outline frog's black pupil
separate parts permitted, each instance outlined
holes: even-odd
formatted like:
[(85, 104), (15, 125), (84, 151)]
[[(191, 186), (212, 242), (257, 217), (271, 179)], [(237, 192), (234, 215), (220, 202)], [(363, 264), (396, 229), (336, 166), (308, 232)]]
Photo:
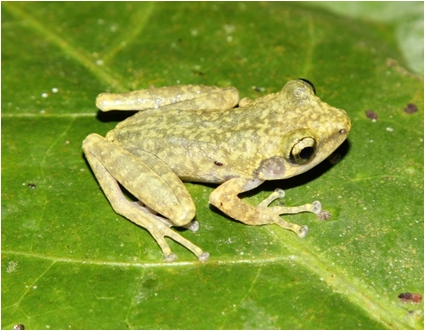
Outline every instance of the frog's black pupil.
[(313, 147), (307, 147), (303, 149), (300, 153), (300, 158), (305, 160), (309, 160), (312, 155), (314, 151)]

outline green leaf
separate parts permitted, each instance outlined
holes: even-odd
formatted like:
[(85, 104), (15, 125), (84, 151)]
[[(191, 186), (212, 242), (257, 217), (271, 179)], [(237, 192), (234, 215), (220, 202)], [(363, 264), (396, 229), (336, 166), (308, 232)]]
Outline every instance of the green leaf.
[[(397, 295), (408, 292), (423, 294), (423, 78), (410, 71), (412, 60), (405, 60), (394, 20), (385, 22), (342, 16), (306, 4), (286, 3), (89, 2), (76, 4), (69, 2), (2, 2), (2, 328), (9, 329), (19, 323), (30, 329), (423, 329), (423, 303), (402, 302)], [(82, 153), (81, 142), (90, 132), (104, 134), (118, 122), (112, 117), (98, 116), (94, 101), (98, 93), (179, 84), (233, 85), (251, 99), (278, 90), (290, 79), (304, 77), (315, 83), (319, 97), (330, 104), (346, 110), (353, 121), (349, 139), (337, 150), (342, 158), (335, 166), (326, 161), (309, 172), (286, 181), (275, 181), (264, 185), (246, 200), (252, 204), (260, 203), (276, 186), (286, 190), (285, 204), (296, 205), (319, 199), (334, 217), (322, 222), (309, 214), (287, 216), (289, 221), (310, 226), (310, 234), (303, 240), (277, 226), (250, 227), (231, 220), (207, 205), (212, 186), (186, 184), (197, 205), (198, 232), (179, 232), (211, 254), (210, 260), (202, 264), (182, 246), (169, 242), (179, 259), (173, 263), (165, 263), (160, 250), (149, 233), (115, 214), (102, 193)], [(379, 115), (375, 123), (365, 115), (368, 109)], [(419, 110), (411, 114), (403, 111), (410, 102)]]

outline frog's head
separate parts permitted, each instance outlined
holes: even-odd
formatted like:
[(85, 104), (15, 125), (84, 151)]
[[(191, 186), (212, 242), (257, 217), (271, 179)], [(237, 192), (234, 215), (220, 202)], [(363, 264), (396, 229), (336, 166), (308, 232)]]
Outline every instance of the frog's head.
[(279, 154), (263, 161), (257, 172), (258, 176), (266, 180), (289, 178), (307, 171), (317, 165), (329, 156), (347, 137), (352, 126), (349, 118), (344, 110), (333, 107), (322, 101), (315, 94), (314, 86), (309, 82), (302, 80), (295, 80), (287, 83), (279, 94), (286, 106), (285, 117), (285, 124), (282, 124), (279, 142)]

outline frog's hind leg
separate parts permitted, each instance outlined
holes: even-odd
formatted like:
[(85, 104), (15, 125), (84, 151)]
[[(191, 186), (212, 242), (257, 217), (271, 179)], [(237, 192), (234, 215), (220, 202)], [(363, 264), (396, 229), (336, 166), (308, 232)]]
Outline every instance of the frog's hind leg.
[[(174, 226), (168, 219), (164, 218), (159, 215), (153, 210), (148, 207), (140, 201), (134, 201), (136, 202), (132, 202), (144, 210), (156, 216), (156, 218), (170, 228)], [(192, 231), (193, 232), (197, 232), (199, 229), (199, 223), (195, 220), (192, 221), (186, 225), (181, 226), (181, 227)]]
[[(159, 219), (159, 217), (153, 214), (147, 209), (127, 199), (124, 195), (118, 183), (120, 176), (117, 180), (117, 171), (127, 166), (134, 168), (134, 172), (144, 171), (137, 167), (138, 160), (128, 159), (129, 157), (124, 149), (120, 153), (120, 157), (124, 152), (124, 156), (118, 160), (115, 158), (105, 158), (109, 153), (112, 144), (112, 150), (118, 148), (112, 143), (107, 141), (102, 137), (93, 133), (87, 137), (83, 143), (83, 149), (86, 157), (101, 187), (115, 212), (125, 217), (140, 226), (148, 230), (157, 242), (160, 247), (167, 262), (173, 262), (177, 257), (171, 250), (164, 237), (168, 237), (179, 243), (195, 254), (200, 261), (206, 261), (210, 255), (168, 227), (177, 224), (173, 223), (168, 225)], [(141, 183), (136, 180), (134, 186), (141, 188)], [(117, 164), (112, 168), (111, 163)], [(110, 147), (104, 150), (105, 145)], [(124, 187), (128, 188), (125, 184), (121, 183)]]

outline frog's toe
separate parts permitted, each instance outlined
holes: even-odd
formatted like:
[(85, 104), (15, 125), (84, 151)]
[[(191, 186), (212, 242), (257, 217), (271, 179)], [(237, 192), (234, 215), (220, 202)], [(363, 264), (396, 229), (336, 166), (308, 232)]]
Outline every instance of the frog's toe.
[(260, 203), (259, 202), (258, 207), (265, 208), (271, 203), (275, 200), (280, 198), (284, 198), (285, 196), (285, 191), (279, 188), (278, 188), (272, 193), (271, 193), (269, 197), (268, 197)]
[(192, 231), (193, 232), (197, 232), (199, 229), (199, 224), (198, 222), (194, 220), (195, 221), (193, 221), (186, 226), (184, 227)]
[(312, 212), (317, 215), (319, 215), (320, 214), (322, 210), (322, 206), (320, 202), (318, 201), (314, 201), (312, 204)]
[(206, 262), (209, 258), (209, 253), (207, 252), (203, 252), (202, 254), (198, 256), (198, 260), (201, 262)]
[(303, 238), (307, 235), (309, 230), (308, 226), (304, 225), (302, 226), (298, 229), (297, 234), (300, 237), (298, 238)]
[(284, 190), (280, 188), (277, 188), (273, 191), (275, 192), (279, 195), (278, 198), (284, 198), (285, 196), (285, 192)]
[(166, 262), (172, 262), (178, 257), (172, 253), (170, 247), (165, 241), (165, 237), (168, 237), (180, 244), (192, 252), (197, 256), (200, 261), (205, 261), (209, 258), (209, 254), (204, 252), (203, 250), (173, 230), (167, 227), (161, 223), (157, 223), (158, 229), (150, 229), (151, 233), (156, 240), (163, 252)]
[(172, 253), (166, 255), (164, 255), (165, 261), (168, 263), (174, 262), (178, 257), (176, 254)]

